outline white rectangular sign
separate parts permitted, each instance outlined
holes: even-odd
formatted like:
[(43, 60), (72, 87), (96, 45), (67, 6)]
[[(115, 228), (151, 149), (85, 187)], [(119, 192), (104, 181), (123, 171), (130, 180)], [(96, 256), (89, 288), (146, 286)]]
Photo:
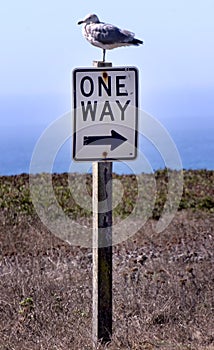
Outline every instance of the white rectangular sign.
[(108, 68), (105, 67), (101, 68), (78, 68), (73, 71), (73, 107), (74, 111), (73, 136), (73, 157), (76, 161), (103, 160), (113, 160), (134, 159), (137, 154), (137, 136), (138, 114), (138, 70), (134, 67), (122, 67)]

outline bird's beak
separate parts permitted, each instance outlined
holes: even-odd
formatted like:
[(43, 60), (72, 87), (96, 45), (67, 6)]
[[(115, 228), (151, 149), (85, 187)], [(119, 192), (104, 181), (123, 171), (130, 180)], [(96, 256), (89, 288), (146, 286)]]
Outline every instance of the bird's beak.
[(76, 24), (80, 25), (85, 22), (82, 20), (81, 20)]

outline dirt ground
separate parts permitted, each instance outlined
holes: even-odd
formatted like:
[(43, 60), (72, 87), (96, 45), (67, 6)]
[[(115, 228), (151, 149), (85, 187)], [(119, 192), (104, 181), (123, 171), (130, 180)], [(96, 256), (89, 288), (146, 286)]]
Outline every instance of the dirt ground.
[[(140, 349), (151, 350), (155, 349), (170, 350), (214, 350), (214, 298), (213, 239), (214, 215), (209, 203), (209, 210), (185, 208), (178, 211), (170, 225), (161, 234), (155, 231), (152, 225), (156, 222), (153, 217), (130, 239), (113, 247), (113, 332), (112, 341), (105, 345), (99, 345), (96, 349)], [(92, 349), (91, 331), (92, 327), (92, 249), (73, 247), (56, 237), (44, 226), (36, 215), (21, 213), (13, 207), (7, 207), (3, 191), (1, 195), (0, 219), (0, 350), (74, 350)], [(10, 180), (5, 178), (0, 180), (1, 188)]]

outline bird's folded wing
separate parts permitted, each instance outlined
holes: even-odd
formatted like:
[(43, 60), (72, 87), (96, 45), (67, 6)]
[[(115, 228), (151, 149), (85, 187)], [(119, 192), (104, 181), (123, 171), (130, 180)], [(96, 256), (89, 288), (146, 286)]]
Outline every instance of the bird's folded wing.
[(133, 39), (135, 34), (131, 32), (126, 30), (122, 30), (112, 25), (108, 24), (98, 23), (99, 24), (94, 24), (90, 26), (90, 33), (93, 37), (96, 40), (104, 44), (114, 44), (115, 42), (122, 43), (128, 42)]

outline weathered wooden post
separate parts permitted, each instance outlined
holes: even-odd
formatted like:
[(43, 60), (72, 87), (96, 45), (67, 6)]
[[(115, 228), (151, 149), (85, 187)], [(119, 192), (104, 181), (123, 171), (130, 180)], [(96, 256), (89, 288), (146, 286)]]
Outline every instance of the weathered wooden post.
[[(93, 343), (95, 348), (99, 341), (103, 342), (107, 342), (111, 340), (112, 332), (112, 161), (93, 162)], [(98, 62), (93, 63), (94, 66), (99, 67), (111, 67), (112, 63)]]
[(135, 159), (137, 155), (138, 97), (138, 70), (134, 67), (112, 67), (111, 63), (95, 61), (92, 68), (76, 68), (73, 72), (73, 105), (74, 109), (73, 132), (73, 160), (78, 161), (93, 161), (93, 283), (93, 343), (96, 349), (98, 342), (107, 342), (111, 340), (112, 332), (112, 165), (112, 161)]

